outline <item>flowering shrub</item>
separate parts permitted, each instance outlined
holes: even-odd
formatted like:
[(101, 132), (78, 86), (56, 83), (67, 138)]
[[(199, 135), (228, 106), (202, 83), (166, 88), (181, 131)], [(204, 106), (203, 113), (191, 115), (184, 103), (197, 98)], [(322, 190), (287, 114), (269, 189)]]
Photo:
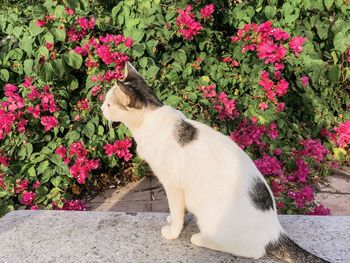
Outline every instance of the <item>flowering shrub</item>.
[(131, 59), (161, 100), (181, 110), (189, 117), (206, 123), (229, 136), (254, 159), (255, 163), (270, 184), (280, 213), (329, 214), (330, 210), (315, 201), (314, 186), (325, 177), (330, 164), (348, 164), (350, 147), (350, 99), (349, 95), (350, 63), (350, 5), (343, 1), (269, 1), (269, 5), (263, 1), (175, 1), (121, 1), (115, 6), (101, 4), (97, 1), (80, 1), (61, 0), (49, 1), (34, 7), (29, 4), (20, 9), (12, 8), (0, 10), (0, 215), (17, 208), (85, 210), (84, 203), (79, 200), (79, 193), (102, 174), (110, 174), (123, 168), (127, 161), (136, 173), (141, 173), (139, 158), (135, 155), (131, 134), (122, 124), (112, 129), (102, 117), (99, 109), (105, 93), (117, 79), (123, 78), (124, 63)]

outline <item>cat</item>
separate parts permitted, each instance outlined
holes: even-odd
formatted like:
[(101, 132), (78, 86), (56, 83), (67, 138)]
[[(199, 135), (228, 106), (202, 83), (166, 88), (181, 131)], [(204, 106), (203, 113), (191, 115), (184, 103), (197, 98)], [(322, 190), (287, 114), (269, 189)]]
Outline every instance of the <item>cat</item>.
[(149, 165), (164, 187), (168, 198), (170, 214), (167, 218), (168, 224), (161, 229), (162, 235), (167, 239), (176, 239), (182, 231), (186, 209), (196, 217), (200, 233), (195, 234), (191, 237), (191, 241), (194, 245), (220, 251), (232, 253), (237, 256), (259, 259), (268, 253), (287, 262), (314, 262), (328, 262), (308, 252), (300, 247), (290, 239), (278, 221), (275, 202), (271, 191), (264, 178), (248, 155), (233, 141), (228, 137), (206, 125), (186, 118), (182, 113), (169, 106), (163, 104), (155, 95), (135, 68), (128, 61), (125, 67), (125, 77), (117, 82), (107, 93), (101, 109), (107, 121), (122, 122), (127, 126), (133, 135), (137, 145), (137, 152)]

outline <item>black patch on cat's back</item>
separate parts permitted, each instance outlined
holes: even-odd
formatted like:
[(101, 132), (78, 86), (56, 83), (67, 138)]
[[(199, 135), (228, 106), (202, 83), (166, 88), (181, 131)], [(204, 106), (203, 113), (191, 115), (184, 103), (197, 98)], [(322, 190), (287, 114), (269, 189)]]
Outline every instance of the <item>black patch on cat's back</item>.
[(267, 211), (271, 209), (273, 209), (273, 200), (271, 195), (266, 185), (259, 177), (255, 178), (254, 179), (248, 193), (255, 207), (263, 211)]
[(197, 139), (198, 135), (198, 129), (191, 124), (182, 119), (176, 123), (175, 128), (174, 134), (177, 141), (182, 147), (191, 142)]

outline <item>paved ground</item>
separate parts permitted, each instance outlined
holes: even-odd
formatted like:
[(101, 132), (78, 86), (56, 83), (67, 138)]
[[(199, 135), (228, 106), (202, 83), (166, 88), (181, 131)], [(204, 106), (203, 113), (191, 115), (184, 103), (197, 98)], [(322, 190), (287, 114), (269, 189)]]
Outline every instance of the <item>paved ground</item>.
[[(236, 257), (232, 255), (198, 247), (191, 244), (190, 237), (199, 230), (190, 214), (187, 218), (184, 229), (178, 239), (169, 241), (164, 239), (161, 234), (161, 227), (165, 225), (167, 213), (138, 213), (98, 212), (63, 211), (41, 210), (43, 211), (19, 210), (10, 213), (0, 219), (0, 263), (35, 262), (75, 263), (79, 262), (148, 263), (197, 263), (201, 262), (234, 263), (280, 263), (277, 259), (267, 257), (257, 260)], [(297, 242), (300, 246), (333, 263), (341, 263), (350, 262), (350, 217), (279, 216), (280, 221), (290, 237)]]
[[(165, 192), (161, 185), (155, 177), (146, 177), (138, 182), (131, 183), (127, 187), (120, 189), (111, 189), (106, 191), (88, 203), (88, 209), (94, 211), (106, 211), (129, 212), (167, 212), (169, 211)], [(320, 192), (316, 193), (316, 199), (332, 210), (332, 215), (350, 215), (350, 176), (342, 176), (334, 175), (329, 177), (329, 182), (320, 188)]]
[(166, 195), (164, 190), (156, 177), (151, 177), (147, 176), (137, 182), (134, 182), (121, 189), (110, 189), (104, 192), (99, 196), (90, 201), (87, 205), (88, 210), (97, 211), (105, 211), (128, 212), (169, 212), (169, 210)]

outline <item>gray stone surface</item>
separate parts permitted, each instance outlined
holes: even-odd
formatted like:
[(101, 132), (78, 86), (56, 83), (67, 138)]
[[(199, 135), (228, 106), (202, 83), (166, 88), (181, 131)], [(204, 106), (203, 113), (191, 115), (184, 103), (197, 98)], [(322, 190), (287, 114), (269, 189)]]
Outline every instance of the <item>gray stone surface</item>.
[[(190, 242), (190, 236), (198, 231), (192, 217), (188, 215), (185, 228), (179, 239), (171, 241), (164, 240), (159, 229), (165, 224), (167, 213), (147, 213), (129, 214), (113, 212), (84, 212), (62, 211), (15, 211), (8, 214), (0, 220), (0, 262), (116, 262), (126, 263), (131, 262), (135, 263), (142, 262), (181, 262), (185, 263), (210, 262), (229, 262), (246, 263), (250, 262), (273, 263), (279, 262), (271, 258), (264, 258), (258, 261), (254, 261), (249, 259), (237, 258), (231, 255), (193, 246)], [(280, 220), (292, 239), (310, 251), (333, 262), (350, 262), (350, 217), (322, 217), (300, 216), (280, 216)]]

